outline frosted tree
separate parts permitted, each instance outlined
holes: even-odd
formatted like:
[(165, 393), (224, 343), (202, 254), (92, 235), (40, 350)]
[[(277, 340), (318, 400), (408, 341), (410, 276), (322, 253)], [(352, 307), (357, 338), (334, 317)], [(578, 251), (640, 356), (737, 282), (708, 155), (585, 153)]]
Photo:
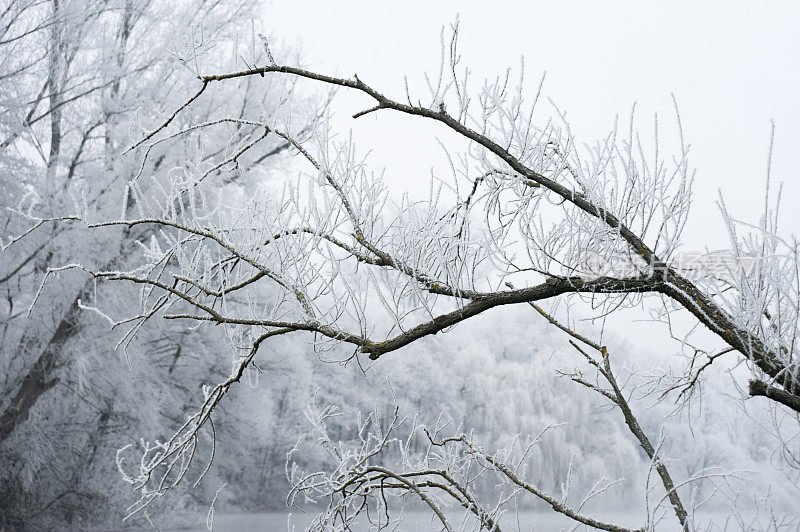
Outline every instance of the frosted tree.
[[(131, 177), (125, 198), (134, 204), (116, 219), (104, 220), (84, 204), (71, 216), (37, 222), (82, 225), (98, 231), (120, 228), (151, 231), (139, 243), (139, 261), (135, 266), (72, 264), (46, 271), (44, 287), (56, 273), (76, 269), (95, 281), (112, 281), (140, 288), (139, 307), (131, 314), (112, 313), (98, 300), (90, 307), (116, 329), (124, 329), (123, 348), (158, 318), (177, 321), (205, 332), (212, 324), (222, 327), (231, 344), (233, 369), (228, 379), (205, 386), (202, 404), (167, 438), (121, 449), (117, 460), (125, 478), (141, 495), (129, 510), (133, 515), (180, 483), (191, 468), (203, 430), (213, 431), (212, 416), (232, 387), (257, 366), (260, 351), (276, 337), (301, 334), (324, 356), (335, 345), (350, 345), (352, 360), (367, 365), (422, 338), (448, 330), (497, 306), (548, 304), (537, 309), (563, 330), (577, 334), (571, 311), (588, 302), (597, 317), (639, 305), (670, 326), (676, 316), (688, 316), (716, 338), (698, 346), (690, 334), (674, 344), (694, 351), (682, 373), (654, 386), (690, 398), (707, 367), (721, 356), (739, 357), (749, 370), (748, 394), (768, 398), (783, 418), (796, 421), (800, 406), (797, 357), (799, 287), (797, 241), (780, 235), (769, 182), (760, 221), (750, 225), (731, 216), (720, 199), (721, 213), (730, 230), (732, 252), (707, 275), (696, 275), (681, 252), (681, 236), (691, 204), (692, 176), (679, 123), (678, 152), (666, 160), (658, 144), (658, 125), (651, 147), (634, 130), (635, 118), (591, 146), (577, 142), (562, 114), (540, 124), (534, 116), (539, 97), (526, 98), (521, 77), (515, 82), (510, 73), (477, 85), (460, 62), (455, 28), (451, 40), (443, 40), (441, 69), (426, 78), (428, 93), (395, 98), (357, 77), (334, 77), (279, 62), (265, 42), (262, 62), (223, 75), (197, 71), (197, 88), (158, 125), (147, 131), (133, 147), (143, 153), (141, 170)], [(180, 118), (210, 92), (244, 80), (265, 84), (275, 79), (293, 80), (360, 93), (372, 102), (352, 118), (391, 112), (440, 125), (466, 145), (463, 151), (449, 151), (450, 175), (434, 177), (428, 199), (395, 198), (352, 143), (336, 136), (322, 123), (309, 135), (286, 113), (248, 119), (230, 115), (215, 120), (178, 124)], [(248, 151), (265, 142), (285, 143), (306, 168), (279, 190), (266, 185), (242, 198), (225, 197), (206, 184), (209, 173), (223, 169), (235, 173), (236, 150), (220, 165), (183, 165), (180, 172), (151, 172), (153, 152), (221, 123), (251, 127), (255, 135), (238, 149)], [(624, 398), (600, 343), (587, 341), (600, 357), (583, 353), (605, 383), (601, 388), (577, 375), (583, 386), (595, 387), (625, 414)], [(651, 459), (677, 517), (686, 526), (686, 509), (673, 498), (674, 484), (656, 458), (656, 445), (632, 431)], [(469, 439), (443, 440), (433, 434), (430, 446), (472, 445)], [(796, 440), (783, 439), (788, 463), (797, 455)], [(493, 526), (480, 511), (476, 515), (489, 529)], [(515, 481), (500, 468), (491, 466), (508, 481)], [(485, 466), (489, 458), (472, 449)]]
[[(116, 376), (126, 365), (122, 357), (102, 364), (114, 342), (112, 333), (99, 331), (81, 308), (105, 290), (104, 284), (66, 273), (40, 294), (49, 304), (30, 307), (37, 288), (49, 269), (78, 262), (100, 269), (131, 267), (137, 260), (137, 241), (146, 239), (158, 229), (123, 228), (91, 234), (68, 222), (41, 222), (87, 209), (100, 219), (109, 219), (136, 207), (133, 194), (119, 204), (137, 174), (171, 172), (190, 161), (198, 167), (206, 165), (208, 182), (234, 191), (251, 180), (263, 180), (276, 157), (286, 149), (286, 142), (267, 140), (251, 151), (249, 146), (260, 134), (247, 120), (270, 114), (292, 97), (300, 130), (315, 120), (316, 109), (288, 83), (237, 83), (231, 94), (209, 95), (173, 119), (181, 127), (217, 121), (200, 135), (189, 131), (165, 150), (151, 148), (144, 164), (144, 152), (128, 147), (182, 104), (203, 65), (245, 65), (265, 55), (250, 15), (261, 7), (254, 1), (57, 0), (23, 0), (0, 4), (0, 187), (2, 255), (0, 277), (3, 305), (0, 314), (0, 464), (0, 524), (5, 516), (24, 516), (41, 525), (28, 504), (56, 513), (60, 507), (77, 518), (90, 519), (85, 486), (94, 482), (92, 464), (109, 451), (103, 447), (120, 433), (143, 422), (133, 407), (142, 400), (135, 386), (121, 388)], [(152, 328), (146, 350), (155, 356), (171, 356), (173, 368), (190, 348), (172, 328)], [(128, 295), (119, 292), (113, 305), (129, 305)], [(140, 190), (149, 196), (151, 183), (140, 181)], [(65, 417), (71, 419), (71, 427), (60, 426)]]

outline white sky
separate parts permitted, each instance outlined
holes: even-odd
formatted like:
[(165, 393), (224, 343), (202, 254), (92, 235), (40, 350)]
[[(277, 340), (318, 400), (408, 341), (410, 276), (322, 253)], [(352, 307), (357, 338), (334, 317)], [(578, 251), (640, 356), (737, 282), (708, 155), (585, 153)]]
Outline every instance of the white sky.
[[(687, 139), (692, 147), (690, 161), (697, 170), (693, 211), (684, 235), (685, 251), (728, 248), (728, 240), (715, 203), (720, 188), (730, 209), (749, 221), (757, 222), (761, 212), (771, 118), (776, 127), (772, 182), (783, 182), (782, 233), (800, 233), (800, 30), (800, 3), (784, 1), (760, 2), (609, 2), (407, 1), (403, 2), (274, 0), (261, 21), (274, 37), (289, 44), (301, 42), (306, 66), (349, 77), (356, 72), (362, 80), (388, 95), (403, 98), (403, 75), (408, 75), (413, 88), (423, 70), (437, 72), (440, 31), (459, 15), (462, 59), (478, 79), (502, 74), (507, 66), (516, 67), (524, 55), (529, 88), (534, 91), (543, 72), (548, 72), (544, 93), (567, 112), (572, 128), (583, 141), (591, 143), (608, 133), (616, 114), (626, 119), (635, 101), (642, 128), (652, 131), (651, 118), (656, 111), (665, 137), (675, 122), (670, 93), (676, 94)], [(354, 138), (362, 150), (372, 149), (372, 164), (388, 167), (387, 180), (409, 189), (427, 187), (429, 168), (442, 158), (434, 137), (445, 132), (426, 121), (379, 112), (354, 121), (347, 117), (371, 104), (368, 100), (344, 96), (333, 109), (341, 116), (339, 126), (353, 129)], [(629, 320), (643, 317), (632, 311), (616, 315), (610, 325), (641, 345), (656, 349), (650, 327), (632, 327)]]
[[(626, 118), (635, 101), (642, 129), (652, 129), (652, 114), (657, 112), (666, 138), (674, 121), (670, 92), (677, 96), (687, 140), (692, 145), (691, 162), (697, 169), (695, 207), (685, 239), (688, 249), (728, 247), (723, 227), (714, 205), (717, 189), (721, 189), (729, 206), (756, 222), (759, 217), (771, 118), (776, 122), (773, 180), (784, 182), (784, 231), (797, 233), (800, 226), (800, 146), (800, 2), (544, 2), (464, 1), (412, 2), (275, 0), (267, 9), (262, 21), (274, 36), (290, 44), (301, 41), (307, 66), (350, 77), (354, 73), (380, 91), (402, 97), (404, 74), (413, 82), (423, 70), (437, 71), (440, 30), (459, 14), (462, 58), (478, 79), (502, 74), (507, 66), (516, 67), (524, 55), (528, 82), (533, 92), (543, 72), (547, 72), (544, 93), (567, 112), (574, 131), (587, 143), (607, 133), (616, 114)], [(407, 182), (409, 187), (425, 186), (428, 170), (441, 155), (434, 136), (443, 132), (423, 121), (377, 113), (355, 121), (345, 118), (364, 107), (365, 100), (344, 97), (335, 107), (344, 128), (351, 128), (361, 149), (374, 151), (371, 160), (376, 167), (387, 166), (390, 180)]]

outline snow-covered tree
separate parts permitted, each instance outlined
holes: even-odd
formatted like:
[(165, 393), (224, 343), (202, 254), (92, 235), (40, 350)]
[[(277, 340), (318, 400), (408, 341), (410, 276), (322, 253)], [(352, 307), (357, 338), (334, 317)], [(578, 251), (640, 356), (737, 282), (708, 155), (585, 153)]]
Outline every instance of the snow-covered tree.
[[(130, 439), (138, 430), (155, 431), (178, 413), (165, 411), (160, 405), (190, 402), (198, 381), (221, 368), (181, 328), (159, 325), (147, 331), (144, 343), (127, 358), (111, 353), (119, 337), (81, 310), (106, 290), (104, 283), (66, 272), (39, 293), (43, 305), (30, 306), (48, 269), (77, 262), (99, 269), (135, 267), (139, 243), (157, 233), (157, 228), (122, 228), (90, 233), (68, 222), (41, 225), (31, 221), (90, 211), (100, 219), (116, 218), (137, 208), (136, 196), (125, 191), (135, 188), (149, 196), (153, 183), (137, 175), (177, 175), (186, 164), (204, 172), (210, 184), (236, 195), (252, 181), (264, 181), (287, 142), (269, 139), (250, 151), (249, 145), (262, 134), (252, 122), (292, 103), (300, 129), (313, 122), (316, 110), (287, 83), (238, 82), (228, 91), (208, 94), (169, 119), (180, 128), (214, 122), (201, 132), (189, 130), (166, 149), (151, 146), (146, 154), (129, 146), (171, 115), (194, 87), (198, 70), (257, 61), (264, 52), (251, 16), (261, 5), (251, 0), (208, 2), (201, 0), (25, 0), (0, 3), (0, 195), (3, 249), (0, 281), (3, 303), (0, 330), (0, 522), (77, 526), (111, 518), (101, 500), (120, 500), (121, 490), (108, 489), (118, 473), (111, 459), (120, 439)], [(114, 308), (130, 308), (137, 293), (123, 290), (112, 295)], [(174, 386), (163, 388), (159, 369), (168, 370)]]
[[(459, 60), (456, 29), (443, 49), (439, 74), (426, 78), (428, 91), (422, 97), (409, 89), (399, 99), (357, 77), (336, 77), (291, 66), (261, 43), (263, 53), (243, 69), (223, 73), (186, 61), (196, 76), (182, 101), (152, 127), (146, 127), (132, 148), (143, 155), (126, 181), (125, 205), (113, 219), (83, 201), (70, 216), (50, 216), (22, 212), (16, 224), (139, 232), (136, 262), (92, 264), (86, 261), (46, 270), (42, 287), (47, 290), (55, 276), (69, 274), (139, 290), (136, 309), (122, 309), (103, 300), (112, 296), (98, 292), (75, 306), (91, 310), (124, 334), (120, 346), (127, 347), (157, 319), (184, 324), (203, 334), (222, 329), (231, 347), (233, 368), (228, 377), (204, 386), (201, 405), (178, 423), (173, 435), (121, 449), (117, 461), (126, 481), (141, 494), (129, 511), (134, 515), (180, 484), (192, 468), (214, 417), (238, 382), (259, 368), (260, 356), (282, 336), (303, 337), (324, 359), (342, 354), (342, 344), (351, 348), (342, 360), (369, 366), (387, 355), (501, 307), (521, 305), (568, 336), (585, 367), (564, 375), (608, 401), (649, 459), (662, 490), (645, 526), (657, 524), (656, 512), (669, 507), (684, 528), (691, 526), (691, 506), (682, 500), (680, 487), (693, 478), (674, 479), (661, 457), (659, 440), (642, 427), (628, 401), (638, 376), (621, 377), (606, 346), (582, 333), (573, 318), (582, 307), (599, 316), (638, 306), (666, 324), (663, 345), (678, 335), (673, 347), (693, 354), (676, 374), (643, 376), (648, 392), (691, 400), (710, 364), (722, 357), (739, 357), (748, 375), (737, 374), (742, 393), (770, 400), (780, 428), (796, 431), (800, 402), (797, 336), (800, 296), (797, 241), (781, 235), (769, 181), (760, 220), (747, 224), (727, 212), (720, 199), (721, 214), (730, 229), (732, 252), (722, 257), (703, 257), (700, 271), (681, 254), (681, 236), (691, 204), (692, 174), (680, 124), (677, 154), (666, 160), (655, 137), (649, 148), (630, 122), (591, 146), (577, 142), (562, 115), (540, 123), (533, 117), (538, 97), (529, 98), (510, 74), (476, 85)], [(406, 452), (393, 470), (373, 463), (383, 454), (397, 426), (395, 417), (366, 423), (354, 451), (340, 449), (326, 431), (330, 410), (312, 414), (320, 446), (341, 460), (330, 473), (293, 476), (296, 493), (343, 497), (328, 517), (341, 520), (343, 508), (358, 512), (358, 503), (381, 495), (383, 485), (417, 495), (450, 527), (428, 492), (442, 488), (425, 475), (439, 475), (458, 503), (476, 516), (479, 527), (498, 528), (493, 515), (474, 500), (469, 471), (476, 467), (490, 470), (515, 493), (528, 492), (576, 521), (609, 530), (626, 528), (592, 519), (529, 484), (516, 474), (526, 453), (513, 446), (498, 454), (481, 449), (467, 433), (413, 429), (404, 447), (424, 432), (425, 461), (414, 463)], [(243, 86), (300, 82), (359, 93), (371, 102), (352, 118), (393, 112), (443, 127), (464, 149), (449, 149), (449, 175), (434, 176), (427, 200), (393, 196), (386, 177), (372, 172), (357, 148), (321, 123), (310, 132), (287, 100), (275, 112), (247, 118), (224, 109), (208, 119), (196, 119), (189, 112), (220, 91), (228, 98)], [(306, 167), (299, 175), (286, 178), (282, 189), (269, 184), (238, 194), (222, 193), (208, 182), (210, 174), (237, 175), (243, 154), (270, 150), (285, 145)], [(196, 153), (220, 153), (218, 164), (206, 163), (200, 155), (166, 173), (154, 168), (159, 156), (199, 135), (205, 138)], [(797, 468), (797, 439), (786, 435), (779, 441), (787, 468)], [(246, 128), (251, 136), (215, 144), (211, 133), (219, 128)], [(684, 336), (676, 320), (686, 318), (692, 322)], [(701, 325), (709, 336), (692, 335)], [(33, 307), (43, 306), (40, 292)]]

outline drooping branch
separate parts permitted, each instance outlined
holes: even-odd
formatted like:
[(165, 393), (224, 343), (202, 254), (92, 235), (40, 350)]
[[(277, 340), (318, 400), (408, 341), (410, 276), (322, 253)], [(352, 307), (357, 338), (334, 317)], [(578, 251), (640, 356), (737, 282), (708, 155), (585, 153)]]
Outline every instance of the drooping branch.
[(641, 426), (621, 388), (612, 369), (609, 354), (605, 347), (581, 334), (560, 322), (537, 305), (531, 303), (532, 307), (552, 324), (573, 338), (597, 351), (601, 357), (601, 361), (596, 360), (572, 340), (568, 341), (584, 358), (588, 363), (595, 367), (597, 371), (607, 382), (611, 387), (610, 391), (590, 383), (580, 376), (570, 375), (572, 380), (600, 394), (608, 399), (618, 407), (630, 432), (636, 439), (655, 467), (682, 528), (688, 530), (687, 513), (677, 491), (677, 487), (664, 462), (657, 453), (655, 448)]
[(353, 89), (371, 97), (377, 104), (368, 111), (391, 110), (436, 121), (445, 125), (459, 135), (476, 143), (501, 159), (515, 172), (535, 184), (546, 188), (587, 214), (600, 220), (625, 241), (633, 252), (649, 266), (658, 291), (668, 296), (726, 342), (755, 364), (761, 371), (772, 377), (780, 376), (779, 385), (791, 390), (798, 379), (793, 368), (788, 368), (779, 353), (768, 346), (754, 333), (738, 325), (732, 316), (695, 285), (660, 258), (643, 240), (606, 208), (594, 202), (585, 194), (569, 188), (528, 167), (510, 152), (486, 135), (467, 126), (463, 122), (449, 114), (442, 103), (437, 109), (407, 104), (393, 100), (363, 82), (356, 76), (352, 79), (330, 76), (295, 67), (272, 64), (267, 66), (225, 74), (200, 77), (204, 85), (209, 83), (244, 77), (277, 73), (293, 75), (331, 85)]
[[(292, 484), (288, 502), (293, 505), (301, 497), (308, 501), (326, 501), (327, 508), (314, 523), (321, 529), (339, 520), (346, 527), (368, 509), (370, 500), (386, 513), (387, 525), (389, 521), (389, 495), (402, 497), (411, 494), (427, 504), (445, 528), (449, 529), (447, 518), (442, 510), (447, 501), (454, 501), (477, 518), (479, 527), (495, 532), (501, 532), (499, 520), (503, 507), (523, 495), (529, 494), (546, 503), (556, 512), (578, 523), (599, 529), (615, 532), (637, 532), (645, 529), (634, 530), (586, 515), (532, 484), (521, 476), (520, 469), (528, 452), (522, 452), (519, 460), (506, 457), (511, 448), (493, 453), (485, 451), (462, 432), (457, 431), (451, 436), (442, 435), (447, 423), (430, 428), (414, 423), (402, 437), (399, 431), (406, 419), (398, 420), (398, 406), (392, 419), (384, 428), (378, 421), (379, 417), (374, 411), (368, 414), (358, 428), (358, 439), (350, 445), (334, 442), (328, 434), (327, 421), (339, 412), (334, 406), (320, 410), (316, 404), (309, 405), (306, 414), (313, 427), (313, 444), (327, 452), (333, 461), (330, 468), (322, 471), (306, 472), (292, 459), (299, 447), (290, 451), (287, 463), (287, 475)], [(500, 497), (491, 512), (477, 490), (476, 479), (490, 474), (494, 476), (496, 491), (511, 490), (510, 494)], [(424, 447), (419, 453), (411, 452), (411, 443), (421, 432), (425, 434)], [(606, 490), (607, 486), (591, 492), (589, 497)], [(530, 446), (541, 442), (541, 433)]]

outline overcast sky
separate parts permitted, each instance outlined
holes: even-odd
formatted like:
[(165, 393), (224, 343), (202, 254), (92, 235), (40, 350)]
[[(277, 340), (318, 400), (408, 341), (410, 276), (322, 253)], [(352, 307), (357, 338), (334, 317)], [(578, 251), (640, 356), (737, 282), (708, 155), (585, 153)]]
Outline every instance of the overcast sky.
[[(306, 64), (321, 71), (358, 76), (381, 90), (401, 97), (403, 75), (416, 80), (423, 69), (437, 70), (440, 30), (459, 15), (462, 57), (478, 78), (501, 74), (507, 66), (517, 67), (523, 55), (531, 91), (546, 70), (545, 94), (567, 111), (573, 130), (589, 143), (608, 132), (616, 114), (626, 117), (635, 101), (646, 130), (655, 111), (663, 124), (674, 124), (670, 93), (676, 93), (697, 176), (694, 212), (685, 241), (691, 249), (728, 247), (714, 204), (717, 189), (721, 189), (730, 206), (757, 222), (764, 179), (771, 118), (777, 124), (772, 178), (784, 181), (784, 232), (798, 232), (800, 189), (800, 71), (799, 2), (742, 3), (730, 2), (472, 2), (458, 1), (398, 2), (354, 1), (320, 2), (289, 0), (273, 2), (262, 19), (274, 36), (290, 44), (301, 41)], [(379, 113), (351, 122), (343, 118), (360, 108), (360, 101), (345, 97), (335, 107), (363, 150), (372, 149), (374, 165), (388, 167), (393, 180), (423, 178), (439, 154), (431, 124)]]

